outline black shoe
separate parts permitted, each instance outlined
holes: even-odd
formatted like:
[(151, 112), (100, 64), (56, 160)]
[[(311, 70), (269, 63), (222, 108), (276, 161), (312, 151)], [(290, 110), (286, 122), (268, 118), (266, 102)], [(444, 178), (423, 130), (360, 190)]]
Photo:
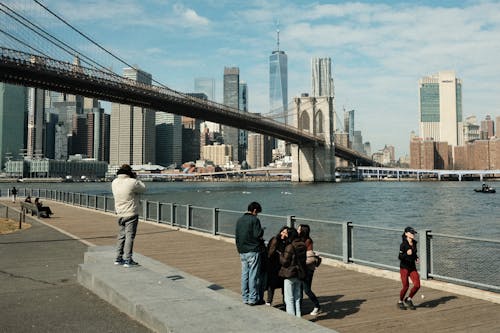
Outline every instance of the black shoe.
[(127, 260), (124, 260), (123, 267), (127, 268), (132, 267), (138, 266), (139, 264), (133, 260), (131, 259)]
[(413, 303), (411, 299), (407, 298), (404, 303), (406, 304), (406, 306), (412, 310), (416, 310), (416, 308)]
[(397, 304), (398, 308), (401, 310), (405, 310), (407, 309), (405, 305), (402, 301), (399, 301)]

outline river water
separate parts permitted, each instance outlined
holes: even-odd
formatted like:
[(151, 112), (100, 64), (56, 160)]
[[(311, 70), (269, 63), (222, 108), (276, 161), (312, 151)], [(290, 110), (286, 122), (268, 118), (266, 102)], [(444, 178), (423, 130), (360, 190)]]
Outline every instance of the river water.
[[(356, 224), (401, 229), (409, 225), (419, 230), (424, 229), (439, 233), (494, 239), (500, 239), (500, 193), (492, 194), (477, 193), (472, 190), (482, 185), (478, 182), (365, 182), (305, 184), (301, 183), (281, 182), (258, 183), (249, 182), (146, 182), (148, 190), (143, 199), (162, 202), (172, 202), (202, 207), (216, 207), (229, 210), (244, 211), (250, 201), (259, 201), (263, 208), (263, 213), (275, 215), (292, 215), (305, 218), (336, 221), (351, 221)], [(14, 185), (20, 188), (48, 188), (74, 192), (111, 196), (111, 183), (77, 183), (23, 184), (0, 184), (3, 189), (10, 188)]]
[[(259, 201), (264, 209), (260, 218), (266, 230), (264, 237), (268, 241), (286, 220), (277, 216), (295, 215), (298, 223), (310, 223), (316, 249), (334, 255), (342, 255), (342, 233), (340, 224), (319, 222), (314, 220), (337, 222), (351, 221), (354, 225), (353, 234), (353, 258), (395, 267), (399, 266), (397, 255), (403, 229), (410, 224), (420, 232), (424, 230), (432, 230), (433, 273), (489, 285), (500, 286), (500, 260), (497, 255), (500, 245), (496, 243), (452, 238), (444, 235), (450, 235), (500, 240), (500, 193), (492, 194), (477, 193), (472, 190), (481, 186), (481, 182), (385, 182), (322, 183), (310, 184), (283, 182), (258, 183), (254, 182), (146, 182), (147, 192), (142, 199), (166, 203), (189, 204), (195, 207), (217, 208), (235, 212), (219, 222), (221, 232), (230, 233), (234, 232), (234, 223), (251, 201)], [(111, 183), (23, 183), (0, 185), (3, 194), (14, 185), (22, 192), (22, 188), (55, 189), (72, 192), (111, 196)], [(203, 219), (207, 211), (203, 211), (202, 221), (207, 224), (204, 228), (210, 228), (211, 219)], [(371, 227), (394, 229), (390, 231)]]

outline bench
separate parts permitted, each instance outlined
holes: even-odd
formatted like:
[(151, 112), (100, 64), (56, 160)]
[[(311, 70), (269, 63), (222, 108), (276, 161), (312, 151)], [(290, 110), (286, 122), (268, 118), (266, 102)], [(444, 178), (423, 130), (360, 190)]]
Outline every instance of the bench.
[(46, 211), (39, 211), (38, 207), (33, 203), (27, 202), (20, 202), (21, 208), (21, 212), (22, 210), (23, 214), (28, 212), (31, 213), (32, 216), (36, 214), (38, 218), (43, 217), (49, 217)]

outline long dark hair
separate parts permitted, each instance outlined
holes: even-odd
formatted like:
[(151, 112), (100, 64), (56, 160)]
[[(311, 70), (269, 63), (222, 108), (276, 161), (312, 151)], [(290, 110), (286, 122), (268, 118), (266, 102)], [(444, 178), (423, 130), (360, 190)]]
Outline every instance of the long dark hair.
[(281, 238), (281, 232), (286, 229), (289, 229), (288, 226), (284, 225), (286, 226), (282, 226), (278, 232), (275, 237), (276, 237), (276, 239), (280, 240)]
[(297, 230), (293, 228), (289, 228), (288, 230), (288, 234), (287, 243), (290, 244), (291, 242), (299, 237)]
[(299, 236), (304, 242), (309, 239), (310, 239), (310, 229), (309, 225), (305, 224), (301, 224), (297, 227), (300, 227), (300, 232)]

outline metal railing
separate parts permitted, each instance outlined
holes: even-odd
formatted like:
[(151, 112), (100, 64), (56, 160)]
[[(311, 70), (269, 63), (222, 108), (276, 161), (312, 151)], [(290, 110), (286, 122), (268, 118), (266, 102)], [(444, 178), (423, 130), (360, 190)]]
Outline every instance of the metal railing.
[[(308, 224), (311, 228), (316, 250), (325, 257), (341, 260), (346, 263), (356, 263), (399, 272), (398, 252), (403, 232), (399, 229), (362, 225), (346, 221), (330, 221), (290, 216), (282, 216), (266, 214), (259, 214), (262, 225), (265, 229), (265, 238), (268, 239), (277, 234), (282, 225), (293, 227), (302, 224)], [(420, 272), (422, 280), (431, 278), (496, 292), (500, 292), (500, 260), (496, 257), (500, 250), (500, 240), (489, 239), (434, 233), (428, 229), (419, 232), (419, 242)], [(140, 200), (140, 218), (149, 221), (233, 238), (235, 222), (243, 212), (209, 207), (200, 207), (188, 204), (166, 203), (154, 201)], [(114, 201), (112, 197), (45, 189), (25, 189), (19, 188), (17, 197), (22, 198), (28, 195), (101, 211), (114, 213)], [(10, 190), (0, 190), (0, 196), (10, 196)], [(11, 211), (9, 216), (17, 216)]]

